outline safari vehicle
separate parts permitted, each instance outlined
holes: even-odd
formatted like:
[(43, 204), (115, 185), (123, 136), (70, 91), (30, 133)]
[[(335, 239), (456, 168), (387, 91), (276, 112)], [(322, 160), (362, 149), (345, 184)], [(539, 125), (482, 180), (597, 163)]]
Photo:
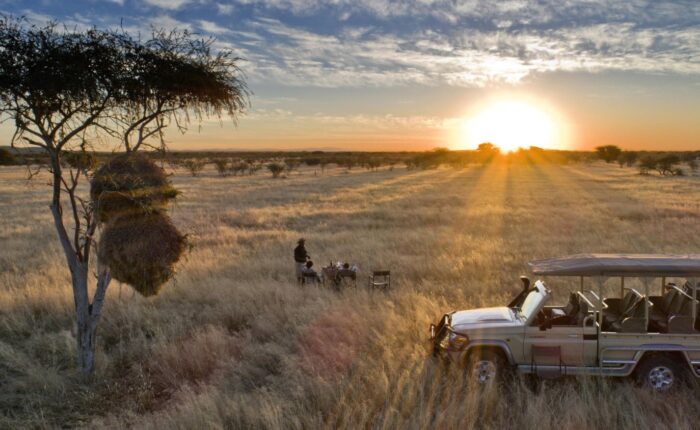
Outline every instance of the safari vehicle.
[[(508, 306), (456, 311), (444, 315), (438, 323), (430, 326), (431, 347), (435, 355), (465, 367), (470, 377), (481, 383), (503, 378), (511, 371), (547, 377), (567, 375), (634, 376), (641, 383), (657, 391), (671, 390), (692, 376), (700, 378), (700, 322), (698, 318), (697, 282), (700, 278), (700, 254), (687, 255), (639, 254), (586, 254), (529, 262), (532, 274), (539, 276), (574, 277), (577, 291), (571, 293), (565, 306), (550, 306), (548, 302), (552, 296), (548, 283), (538, 279), (532, 286), (528, 277), (521, 277), (524, 289)], [(619, 291), (616, 284), (614, 297), (604, 297), (612, 278), (620, 278)], [(651, 294), (659, 278), (661, 287), (656, 296)], [(642, 291), (631, 287), (630, 277), (635, 281)], [(585, 289), (592, 279), (593, 288)]]

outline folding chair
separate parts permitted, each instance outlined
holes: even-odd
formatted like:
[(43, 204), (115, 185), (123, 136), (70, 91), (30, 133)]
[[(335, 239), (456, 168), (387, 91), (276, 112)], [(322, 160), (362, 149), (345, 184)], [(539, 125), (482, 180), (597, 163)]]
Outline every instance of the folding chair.
[(381, 271), (373, 271), (368, 280), (368, 289), (376, 288), (380, 288), (386, 290), (390, 289), (391, 283), (391, 276), (390, 271), (379, 270)]
[(357, 274), (355, 271), (348, 269), (340, 269), (336, 275), (336, 284), (339, 288), (344, 285), (350, 285), (356, 288), (357, 284), (356, 280), (357, 278)]
[(321, 282), (320, 281), (318, 274), (314, 272), (303, 272), (302, 275), (302, 285), (308, 285), (306, 284), (314, 285)]

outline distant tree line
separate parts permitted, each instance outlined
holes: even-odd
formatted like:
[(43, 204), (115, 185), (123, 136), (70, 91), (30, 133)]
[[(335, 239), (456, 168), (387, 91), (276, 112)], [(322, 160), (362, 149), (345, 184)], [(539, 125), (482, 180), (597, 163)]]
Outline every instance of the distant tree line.
[(686, 174), (685, 167), (693, 174), (697, 173), (699, 167), (700, 151), (673, 152), (625, 151), (614, 145), (596, 146), (595, 153), (597, 158), (608, 163), (617, 163), (621, 168), (626, 167), (637, 167), (640, 175), (649, 175), (656, 173), (662, 176), (682, 176)]
[[(626, 151), (614, 145), (599, 146), (593, 151), (550, 150), (533, 146), (502, 154), (495, 145), (487, 142), (482, 144), (475, 150), (452, 150), (440, 148), (422, 152), (326, 152), (322, 151), (262, 152), (219, 152), (209, 151), (153, 152), (150, 157), (174, 168), (182, 168), (193, 176), (198, 176), (207, 169), (213, 169), (220, 177), (254, 175), (262, 171), (269, 172), (273, 178), (280, 178), (299, 172), (300, 167), (305, 166), (313, 169), (314, 174), (323, 175), (330, 166), (335, 166), (348, 172), (359, 169), (374, 171), (382, 169), (392, 170), (401, 164), (410, 170), (426, 170), (444, 167), (460, 169), (475, 165), (484, 165), (498, 158), (510, 164), (541, 164), (546, 163), (563, 165), (571, 163), (581, 163), (586, 164), (598, 161), (630, 168), (637, 168), (641, 175), (679, 176), (698, 173), (700, 151), (671, 152), (657, 151)], [(25, 152), (17, 148), (10, 151), (0, 147), (0, 165), (35, 165), (46, 164), (47, 160), (43, 153)], [(99, 163), (106, 161), (113, 154), (93, 152)]]

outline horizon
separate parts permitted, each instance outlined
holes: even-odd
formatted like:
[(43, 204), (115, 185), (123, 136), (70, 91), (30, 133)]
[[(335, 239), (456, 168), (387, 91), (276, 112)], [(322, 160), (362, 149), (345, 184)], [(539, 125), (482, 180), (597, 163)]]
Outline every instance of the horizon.
[[(504, 151), (531, 146), (565, 150), (593, 150), (596, 146), (611, 145), (634, 151), (686, 151), (700, 148), (700, 28), (700, 3), (648, 2), (625, 6), (609, 0), (586, 6), (574, 3), (514, 4), (499, 2), (481, 2), (468, 5), (437, 1), (394, 4), (384, 1), (338, 2), (334, 5), (290, 1), (129, 0), (58, 2), (0, 0), (0, 13), (24, 17), (38, 25), (54, 20), (77, 29), (122, 27), (133, 34), (147, 34), (150, 27), (187, 30), (215, 39), (214, 49), (229, 49), (246, 60), (240, 63), (251, 92), (251, 109), (236, 121), (207, 119), (184, 135), (171, 128), (165, 136), (171, 149), (194, 151), (301, 151), (307, 148), (331, 148), (338, 151), (423, 151), (438, 147), (470, 150), (483, 141), (492, 141)], [(0, 125), (0, 139), (10, 141), (10, 126)]]

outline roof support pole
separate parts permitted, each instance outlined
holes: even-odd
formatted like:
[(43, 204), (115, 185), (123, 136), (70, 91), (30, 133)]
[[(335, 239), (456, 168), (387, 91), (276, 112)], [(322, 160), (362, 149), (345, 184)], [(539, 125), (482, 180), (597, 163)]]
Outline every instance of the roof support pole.
[(664, 293), (664, 289), (666, 285), (666, 277), (662, 277), (661, 288), (661, 294), (659, 295), (663, 296)]
[(693, 304), (692, 309), (692, 314), (693, 324), (695, 324), (695, 322), (697, 315), (697, 305), (696, 301), (697, 289), (698, 285), (697, 284), (697, 280), (694, 278), (692, 278), (688, 280), (690, 285), (692, 289)]
[[(598, 285), (598, 288), (600, 300), (602, 300), (604, 296), (603, 295), (603, 285), (605, 280), (606, 279), (601, 276), (597, 276), (599, 277), (596, 277)], [(598, 312), (598, 321), (600, 329), (602, 330), (603, 324), (603, 316), (602, 307)]]
[(582, 275), (580, 278), (580, 290), (583, 294), (584, 286), (584, 278)]
[(645, 289), (644, 298), (644, 308), (645, 332), (649, 331), (648, 330), (649, 318), (649, 286), (651, 282), (651, 279), (645, 276), (642, 280), (644, 284)]
[(620, 294), (620, 298), (623, 299), (625, 294), (624, 289), (625, 291), (625, 276), (621, 277), (621, 283)]

